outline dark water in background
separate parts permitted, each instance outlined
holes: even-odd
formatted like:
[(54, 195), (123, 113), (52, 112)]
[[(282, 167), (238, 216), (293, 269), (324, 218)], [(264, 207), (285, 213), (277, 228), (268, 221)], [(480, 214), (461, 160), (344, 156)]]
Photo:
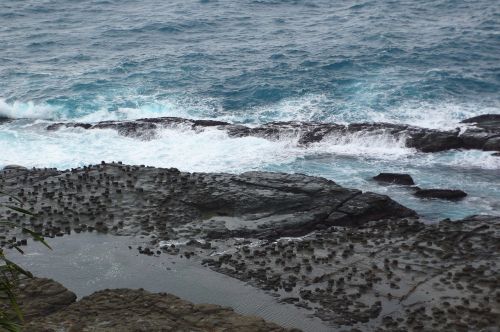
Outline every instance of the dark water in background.
[(488, 107), (497, 108), (499, 99), (500, 7), (497, 1), (247, 1), (117, 1), (19, 1), (3, 0), (0, 9), (1, 24), (0, 39), (2, 44), (0, 86), (4, 100), (43, 103), (63, 108), (61, 116), (75, 117), (102, 109), (114, 111), (122, 107), (137, 108), (149, 103), (162, 107), (162, 102), (174, 99), (181, 104), (186, 103), (203, 111), (191, 115), (239, 117), (239, 121), (281, 119), (280, 114), (262, 114), (253, 109), (291, 99), (310, 98), (314, 110), (288, 116), (327, 120), (339, 118), (366, 120), (369, 112), (387, 112), (399, 107), (419, 108), (427, 104), (438, 113), (442, 104), (455, 105), (457, 112), (476, 112)]
[[(50, 120), (69, 120), (92, 121), (162, 116), (178, 116), (194, 118), (214, 118), (247, 123), (259, 123), (276, 120), (355, 121), (376, 121), (401, 122), (433, 128), (455, 128), (461, 119), (483, 113), (500, 113), (500, 6), (498, 1), (249, 1), (164, 1), (156, 0), (134, 1), (113, 0), (93, 1), (25, 1), (1, 0), (0, 8), (0, 115), (21, 120), (0, 126), (0, 165), (15, 163), (31, 166), (72, 167), (103, 160), (174, 167), (184, 170), (239, 172), (252, 169), (267, 169), (325, 176), (346, 185), (387, 193), (429, 217), (459, 217), (472, 213), (500, 213), (500, 158), (478, 151), (423, 154), (404, 147), (404, 143), (385, 137), (365, 137), (339, 138), (305, 149), (297, 147), (293, 138), (276, 142), (253, 138), (230, 139), (223, 133), (209, 131), (198, 134), (181, 130), (165, 130), (158, 139), (147, 142), (121, 137), (111, 131), (84, 132), (74, 129), (48, 133), (42, 128)], [(378, 186), (367, 179), (381, 171), (408, 171), (423, 186), (463, 188), (471, 195), (460, 204), (417, 200), (402, 189)]]

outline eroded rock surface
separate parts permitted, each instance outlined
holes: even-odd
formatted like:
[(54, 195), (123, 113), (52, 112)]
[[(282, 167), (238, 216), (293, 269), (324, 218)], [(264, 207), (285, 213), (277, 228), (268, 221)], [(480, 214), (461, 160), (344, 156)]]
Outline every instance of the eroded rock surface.
[(92, 331), (190, 331), (230, 331), (267, 332), (290, 331), (273, 323), (269, 323), (257, 317), (239, 315), (229, 308), (208, 304), (194, 304), (170, 294), (162, 293), (151, 293), (141, 289), (137, 290), (127, 289), (101, 290), (51, 314), (30, 320), (25, 327), (26, 331)]
[[(53, 280), (45, 278), (28, 278), (21, 275), (14, 291), (16, 295), (17, 302), (21, 309), (25, 320), (30, 321), (34, 321), (60, 310), (68, 306), (76, 301), (76, 295), (57, 282)], [(6, 308), (10, 308), (7, 298), (2, 296), (0, 299), (0, 306)]]
[(200, 131), (210, 128), (226, 131), (232, 137), (254, 136), (274, 140), (283, 138), (296, 137), (300, 145), (306, 145), (321, 141), (325, 139), (338, 138), (346, 139), (364, 136), (368, 138), (376, 136), (388, 136), (405, 141), (406, 146), (425, 152), (435, 152), (453, 149), (477, 149), (490, 151), (500, 151), (500, 115), (489, 114), (464, 120), (463, 124), (469, 124), (466, 129), (447, 130), (438, 130), (423, 128), (402, 124), (378, 123), (355, 123), (346, 125), (333, 123), (299, 122), (272, 122), (253, 127), (212, 120), (195, 120), (172, 117), (148, 118), (129, 121), (106, 121), (95, 123), (56, 123), (48, 126), (46, 130), (57, 130), (61, 128), (104, 129), (115, 129), (122, 135), (146, 140), (156, 138), (156, 129), (178, 127), (191, 130)]
[[(332, 227), (297, 238), (282, 238), (276, 241), (261, 241), (247, 239), (226, 243), (212, 241), (210, 250), (206, 250), (192, 243), (176, 249), (191, 259), (201, 258), (205, 264), (220, 272), (248, 282), (258, 287), (278, 294), (280, 300), (309, 310), (321, 319), (331, 322), (333, 329), (346, 330), (354, 328), (364, 331), (493, 331), (500, 325), (500, 217), (477, 216), (458, 221), (445, 220), (435, 225), (427, 225), (412, 219), (405, 219), (374, 222), (359, 228)], [(219, 255), (212, 255), (213, 248), (218, 248)]]
[[(153, 234), (162, 240), (197, 237), (210, 238), (226, 238), (238, 236), (250, 236), (262, 238), (303, 235), (313, 230), (334, 225), (349, 225), (356, 226), (372, 220), (413, 216), (415, 212), (404, 207), (386, 196), (344, 188), (329, 180), (304, 175), (261, 172), (248, 172), (240, 175), (199, 173), (184, 173), (177, 170), (103, 163), (99, 165), (64, 171), (52, 169), (8, 169), (0, 172), (0, 190), (7, 192), (24, 202), (38, 217), (30, 217), (14, 211), (4, 210), (9, 221), (21, 223), (47, 236), (63, 235), (72, 231), (92, 230), (107, 231), (117, 234)], [(7, 238), (1, 244), (7, 244)]]
[[(182, 173), (175, 169), (164, 169), (116, 164), (103, 164), (65, 171), (15, 168), (0, 172), (0, 190), (10, 192), (40, 215), (32, 219), (12, 211), (6, 217), (11, 221), (31, 226), (49, 236), (60, 235), (74, 231), (106, 231), (116, 234), (144, 234), (151, 235), (138, 252), (150, 255), (174, 255), (191, 260), (275, 294), (279, 301), (290, 303), (332, 324), (332, 329), (374, 331), (405, 331), (409, 330), (442, 331), (495, 330), (500, 324), (500, 217), (478, 216), (458, 221), (445, 220), (431, 225), (421, 223), (413, 212), (385, 196), (343, 188), (331, 181), (314, 177), (261, 172), (250, 172), (239, 175), (195, 173)], [(4, 237), (2, 245), (21, 239), (17, 233), (17, 238)], [(76, 309), (64, 317), (76, 317)]]

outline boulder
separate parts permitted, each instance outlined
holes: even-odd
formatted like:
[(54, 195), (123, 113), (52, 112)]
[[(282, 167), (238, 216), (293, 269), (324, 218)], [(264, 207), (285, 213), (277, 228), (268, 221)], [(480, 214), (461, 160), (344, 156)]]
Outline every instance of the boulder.
[(395, 184), (404, 185), (413, 185), (415, 184), (413, 179), (412, 178), (409, 174), (395, 173), (380, 173), (380, 174), (372, 178), (375, 180), (379, 182), (391, 183)]

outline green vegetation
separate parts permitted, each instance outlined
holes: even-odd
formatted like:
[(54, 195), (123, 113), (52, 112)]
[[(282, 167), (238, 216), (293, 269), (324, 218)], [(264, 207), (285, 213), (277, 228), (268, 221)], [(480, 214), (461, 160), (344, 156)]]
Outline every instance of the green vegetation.
[[(4, 250), (0, 247), (0, 296), (2, 299), (2, 305), (0, 305), (0, 328), (9, 331), (20, 331), (23, 320), (23, 316), (16, 299), (15, 290), (19, 275), (23, 275), (27, 277), (33, 277), (31, 273), (23, 269), (17, 264), (6, 257)], [(0, 196), (8, 197), (10, 202), (15, 202), (11, 204), (0, 203), (1, 207), (26, 215), (35, 216), (32, 212), (22, 208), (23, 204), (20, 200), (13, 196), (6, 193), (0, 192)], [(0, 214), (0, 225), (9, 228), (20, 228), (23, 233), (40, 242), (50, 249), (50, 246), (44, 241), (43, 237), (31, 230), (24, 227), (20, 227), (15, 223), (3, 220)], [(25, 252), (15, 243), (11, 245), (21, 253)]]

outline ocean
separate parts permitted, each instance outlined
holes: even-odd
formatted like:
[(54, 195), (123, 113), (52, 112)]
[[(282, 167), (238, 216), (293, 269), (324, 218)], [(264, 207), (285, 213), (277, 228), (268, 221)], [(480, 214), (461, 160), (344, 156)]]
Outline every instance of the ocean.
[[(347, 123), (360, 122), (404, 123), (428, 128), (451, 129), (462, 126), (459, 121), (476, 115), (500, 112), (500, 5), (494, 0), (413, 1), (239, 0), (226, 1), (94, 0), (81, 1), (59, 0), (1, 0), (0, 8), (0, 116), (14, 120), (0, 123), (0, 166), (11, 164), (62, 169), (98, 163), (102, 160), (165, 167), (176, 167), (184, 171), (241, 173), (250, 170), (266, 170), (323, 176), (346, 186), (383, 193), (414, 209), (430, 221), (442, 218), (460, 218), (474, 213), (500, 214), (500, 158), (483, 151), (455, 151), (424, 153), (405, 147), (404, 141), (385, 136), (336, 137), (307, 147), (299, 146), (295, 137), (272, 141), (255, 137), (231, 138), (225, 132), (214, 130), (199, 132), (179, 128), (163, 129), (156, 139), (147, 141), (121, 136), (114, 130), (91, 130), (69, 128), (56, 131), (44, 130), (49, 123), (67, 121), (90, 122), (169, 116), (199, 119), (215, 119), (250, 125), (289, 120)], [(470, 195), (459, 202), (416, 199), (407, 189), (374, 183), (370, 178), (380, 172), (405, 172), (411, 174), (420, 187), (462, 189)]]

